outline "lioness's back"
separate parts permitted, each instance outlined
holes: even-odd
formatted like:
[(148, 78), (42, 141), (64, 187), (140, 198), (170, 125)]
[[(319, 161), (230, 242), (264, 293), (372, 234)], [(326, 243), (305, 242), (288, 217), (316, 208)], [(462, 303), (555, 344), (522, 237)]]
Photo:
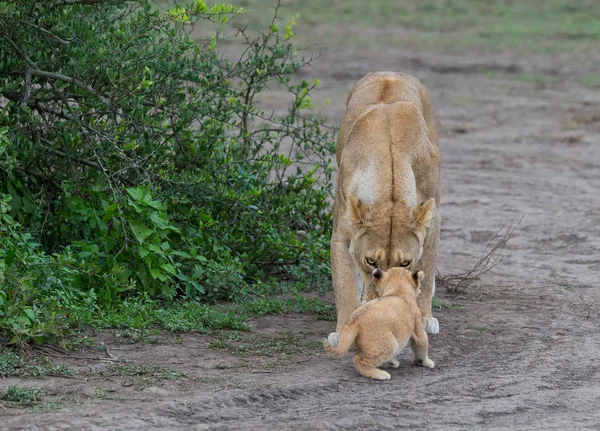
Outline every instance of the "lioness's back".
[(386, 104), (399, 101), (410, 102), (421, 108), (421, 102), (423, 94), (425, 90), (419, 80), (411, 75), (397, 72), (376, 72), (374, 73), (369, 73), (354, 85), (347, 99), (347, 109), (353, 106), (380, 104)]
[(371, 111), (379, 105), (386, 105), (398, 102), (404, 102), (412, 104), (419, 110), (427, 126), (429, 139), (437, 148), (438, 144), (437, 131), (431, 110), (429, 98), (426, 90), (420, 81), (412, 75), (395, 72), (375, 72), (366, 75), (354, 85), (348, 97), (346, 105), (346, 115), (339, 132), (337, 146), (338, 165), (340, 161), (341, 154), (358, 119), (364, 114)]

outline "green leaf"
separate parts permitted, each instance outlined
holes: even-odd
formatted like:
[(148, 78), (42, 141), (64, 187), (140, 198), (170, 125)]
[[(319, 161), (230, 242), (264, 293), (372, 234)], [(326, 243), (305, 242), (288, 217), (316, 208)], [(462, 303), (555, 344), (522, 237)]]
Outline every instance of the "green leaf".
[(133, 234), (140, 244), (144, 243), (145, 239), (152, 235), (153, 231), (142, 223), (135, 221), (130, 221), (129, 226)]
[(31, 323), (35, 322), (36, 318), (35, 312), (30, 308), (26, 308), (22, 311), (24, 311), (27, 317)]
[(176, 269), (170, 264), (164, 263), (160, 265), (160, 267), (170, 274), (175, 275), (176, 273)]

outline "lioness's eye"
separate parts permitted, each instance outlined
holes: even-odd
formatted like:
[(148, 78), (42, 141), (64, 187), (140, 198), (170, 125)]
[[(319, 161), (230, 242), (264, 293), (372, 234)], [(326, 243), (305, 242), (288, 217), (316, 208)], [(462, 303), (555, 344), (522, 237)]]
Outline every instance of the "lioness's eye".
[(399, 266), (404, 267), (409, 267), (412, 262), (412, 260), (406, 260), (402, 262), (399, 265)]
[(365, 258), (366, 263), (371, 266), (375, 267), (376, 265), (374, 264), (376, 264), (375, 260), (369, 258)]

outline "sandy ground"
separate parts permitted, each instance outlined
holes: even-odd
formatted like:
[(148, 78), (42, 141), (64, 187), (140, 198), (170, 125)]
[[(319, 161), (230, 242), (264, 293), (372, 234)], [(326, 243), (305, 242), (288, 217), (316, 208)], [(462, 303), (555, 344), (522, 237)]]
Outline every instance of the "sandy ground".
[[(371, 53), (355, 59), (334, 52), (320, 59), (305, 76), (318, 76), (322, 81), (321, 99), (332, 99), (323, 114), (339, 121), (343, 115), (345, 98), (353, 83), (370, 70), (396, 70), (416, 74), (428, 88), (440, 131), (440, 146), (443, 157), (442, 232), (438, 268), (443, 276), (470, 270), (495, 232), (506, 222), (524, 220), (506, 246), (506, 259), (466, 292), (451, 295), (438, 285), (440, 334), (430, 337), (430, 356), (437, 364), (433, 370), (413, 366), (409, 351), (403, 353), (400, 368), (392, 371), (391, 381), (374, 383), (357, 375), (350, 356), (340, 359), (326, 357), (319, 346), (320, 338), (334, 329), (335, 323), (298, 315), (262, 317), (252, 320), (253, 330), (219, 350), (206, 347), (212, 337), (195, 334), (160, 336), (157, 343), (119, 344), (110, 332), (101, 333), (119, 363), (82, 359), (61, 361), (82, 370), (72, 378), (0, 379), (0, 391), (12, 384), (40, 388), (47, 407), (36, 410), (0, 406), (0, 430), (50, 430), (251, 429), (306, 430), (319, 429), (600, 429), (600, 339), (597, 334), (600, 318), (600, 89), (582, 85), (576, 76), (589, 72), (562, 58), (493, 56), (428, 56), (413, 52)], [(184, 374), (178, 381), (126, 376), (112, 366), (160, 365)], [(548, 83), (521, 79), (524, 73), (543, 73), (553, 78)], [(275, 350), (261, 352), (258, 347), (268, 341), (280, 343)], [(81, 354), (106, 358), (105, 352)], [(250, 349), (234, 349), (245, 343)]]

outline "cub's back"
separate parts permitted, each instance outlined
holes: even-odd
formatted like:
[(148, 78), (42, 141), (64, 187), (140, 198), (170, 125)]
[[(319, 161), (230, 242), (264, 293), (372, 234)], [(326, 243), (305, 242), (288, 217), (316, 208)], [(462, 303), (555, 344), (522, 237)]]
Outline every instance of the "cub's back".
[(406, 327), (411, 331), (413, 322), (412, 308), (407, 301), (400, 297), (391, 296), (370, 300), (353, 312), (348, 321), (348, 325), (359, 325), (361, 333), (370, 334), (382, 333), (382, 328), (388, 328), (392, 330), (402, 327)]

